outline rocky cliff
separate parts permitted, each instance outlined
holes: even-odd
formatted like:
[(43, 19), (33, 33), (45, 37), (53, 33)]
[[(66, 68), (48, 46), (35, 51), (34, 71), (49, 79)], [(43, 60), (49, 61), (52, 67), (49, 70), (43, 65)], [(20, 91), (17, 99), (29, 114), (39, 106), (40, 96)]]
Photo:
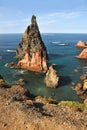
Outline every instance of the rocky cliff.
[(31, 24), (28, 26), (23, 35), (22, 38), (21, 42), (19, 44), (18, 48), (16, 52), (16, 56), (19, 60), (18, 65), (16, 65), (20, 68), (23, 68), (35, 71), (47, 71), (47, 53), (46, 48), (42, 40), (39, 29), (37, 24), (36, 17), (33, 15), (31, 19)]

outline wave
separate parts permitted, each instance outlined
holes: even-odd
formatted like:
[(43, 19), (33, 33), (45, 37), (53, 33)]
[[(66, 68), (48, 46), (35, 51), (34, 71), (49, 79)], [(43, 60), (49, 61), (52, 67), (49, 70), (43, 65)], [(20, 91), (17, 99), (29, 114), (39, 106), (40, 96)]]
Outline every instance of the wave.
[(67, 46), (69, 44), (66, 43), (54, 42), (51, 43), (61, 46)]
[(16, 50), (9, 50), (8, 48), (7, 52), (16, 52)]

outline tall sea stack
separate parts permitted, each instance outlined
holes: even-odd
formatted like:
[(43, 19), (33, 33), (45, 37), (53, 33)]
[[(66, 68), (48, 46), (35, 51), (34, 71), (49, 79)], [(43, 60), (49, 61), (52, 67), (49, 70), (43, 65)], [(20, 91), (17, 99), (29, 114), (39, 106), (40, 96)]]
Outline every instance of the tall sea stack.
[(19, 60), (17, 65), (19, 68), (23, 68), (28, 69), (34, 71), (39, 71), (37, 72), (43, 71), (47, 71), (47, 53), (46, 48), (42, 40), (39, 29), (37, 23), (36, 18), (37, 17), (33, 15), (31, 19), (31, 23), (27, 28), (24, 33), (22, 37), (22, 39), (18, 46), (18, 48), (16, 52), (16, 56)]

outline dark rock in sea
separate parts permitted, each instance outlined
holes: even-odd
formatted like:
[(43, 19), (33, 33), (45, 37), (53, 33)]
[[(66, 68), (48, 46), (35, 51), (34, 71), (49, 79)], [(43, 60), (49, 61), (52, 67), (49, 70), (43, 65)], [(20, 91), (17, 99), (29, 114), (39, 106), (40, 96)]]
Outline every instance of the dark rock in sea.
[(6, 63), (5, 66), (11, 68), (17, 68), (17, 64), (13, 62), (9, 62), (11, 63)]
[(47, 71), (47, 53), (46, 48), (42, 40), (39, 29), (37, 23), (36, 18), (37, 17), (33, 15), (31, 19), (31, 22), (30, 26), (28, 26), (23, 35), (22, 38), (21, 42), (19, 44), (18, 48), (16, 52), (16, 56), (19, 60), (18, 64), (16, 65), (20, 68), (23, 68), (28, 69), (34, 71)]
[(54, 88), (56, 88), (58, 85), (59, 78), (57, 73), (55, 69), (54, 70), (53, 66), (54, 65), (50, 66), (48, 72), (47, 70), (46, 76), (44, 82), (45, 82), (47, 87)]

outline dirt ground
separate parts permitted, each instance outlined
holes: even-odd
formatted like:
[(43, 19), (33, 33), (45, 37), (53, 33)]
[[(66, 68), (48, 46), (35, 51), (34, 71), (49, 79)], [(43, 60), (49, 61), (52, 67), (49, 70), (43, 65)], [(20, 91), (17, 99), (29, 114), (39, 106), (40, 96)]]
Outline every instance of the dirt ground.
[(4, 87), (2, 86), (4, 85), (0, 86), (0, 130), (87, 130), (87, 110), (83, 110), (83, 111), (72, 108), (71, 108), (68, 106), (67, 106), (52, 104), (45, 102), (45, 103), (41, 101), (37, 98), (32, 95), (26, 90), (22, 88), (23, 87), (16, 85), (11, 86), (13, 87)]

